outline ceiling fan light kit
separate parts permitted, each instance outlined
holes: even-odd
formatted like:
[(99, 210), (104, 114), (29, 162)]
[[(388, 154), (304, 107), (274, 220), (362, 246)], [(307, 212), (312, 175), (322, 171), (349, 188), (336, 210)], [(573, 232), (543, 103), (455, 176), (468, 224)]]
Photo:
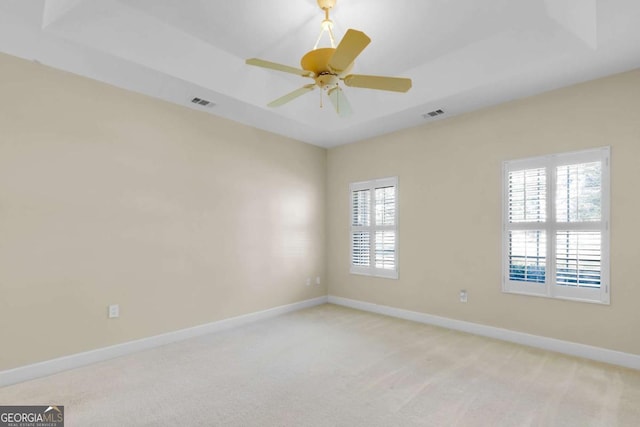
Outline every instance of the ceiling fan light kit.
[[(269, 107), (277, 107), (285, 104), (313, 90), (317, 87), (326, 91), (339, 116), (345, 117), (351, 114), (351, 108), (340, 86), (340, 80), (346, 86), (398, 92), (406, 92), (411, 88), (412, 82), (407, 78), (350, 74), (355, 60), (371, 41), (365, 33), (354, 29), (349, 29), (336, 48), (333, 32), (333, 23), (330, 19), (329, 12), (336, 5), (336, 0), (317, 0), (318, 5), (325, 13), (325, 18), (322, 22), (320, 34), (313, 49), (305, 54), (301, 59), (301, 69), (255, 58), (247, 59), (246, 64), (297, 75), (307, 78), (312, 78), (316, 83), (306, 85), (268, 104)], [(318, 48), (319, 43), (325, 33), (329, 34), (331, 47)]]

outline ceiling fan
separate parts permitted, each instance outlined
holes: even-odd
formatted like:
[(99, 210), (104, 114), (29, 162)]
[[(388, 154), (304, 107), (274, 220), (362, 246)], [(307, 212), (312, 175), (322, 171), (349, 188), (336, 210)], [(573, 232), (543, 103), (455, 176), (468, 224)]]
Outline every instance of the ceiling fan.
[[(354, 61), (372, 40), (364, 33), (350, 28), (336, 47), (333, 32), (333, 23), (329, 17), (329, 11), (335, 6), (336, 0), (317, 0), (318, 5), (325, 13), (325, 18), (322, 22), (320, 34), (313, 49), (305, 54), (301, 59), (301, 69), (255, 58), (247, 59), (247, 64), (293, 74), (312, 79), (316, 82), (308, 84), (269, 103), (268, 107), (277, 107), (285, 104), (313, 90), (317, 87), (326, 91), (339, 116), (345, 117), (351, 114), (351, 107), (339, 84), (341, 80), (345, 86), (399, 92), (407, 92), (412, 86), (411, 79), (405, 78), (354, 74), (350, 74)], [(332, 47), (317, 48), (324, 33), (328, 33)]]

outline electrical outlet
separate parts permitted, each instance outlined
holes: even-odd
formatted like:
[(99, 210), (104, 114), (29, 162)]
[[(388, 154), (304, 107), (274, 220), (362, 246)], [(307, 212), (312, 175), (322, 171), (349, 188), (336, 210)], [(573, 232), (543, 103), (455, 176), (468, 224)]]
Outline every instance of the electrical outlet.
[(465, 303), (466, 303), (468, 298), (466, 290), (460, 290), (459, 296), (460, 302)]
[(309, 276), (306, 280), (306, 286), (310, 286), (311, 284), (311, 279)]
[(320, 285), (321, 284), (321, 280), (320, 276), (317, 276), (316, 279), (316, 285)]
[(119, 316), (119, 305), (117, 304), (113, 304), (108, 306), (108, 317), (111, 318), (118, 318)]

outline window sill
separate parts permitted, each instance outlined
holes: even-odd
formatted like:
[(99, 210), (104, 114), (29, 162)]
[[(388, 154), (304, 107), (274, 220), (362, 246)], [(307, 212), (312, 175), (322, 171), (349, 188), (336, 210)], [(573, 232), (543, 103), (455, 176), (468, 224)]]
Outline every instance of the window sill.
[(383, 270), (377, 269), (372, 271), (371, 269), (356, 268), (352, 267), (350, 270), (351, 275), (352, 274), (380, 278), (390, 279), (397, 280), (398, 278), (398, 272), (390, 270)]

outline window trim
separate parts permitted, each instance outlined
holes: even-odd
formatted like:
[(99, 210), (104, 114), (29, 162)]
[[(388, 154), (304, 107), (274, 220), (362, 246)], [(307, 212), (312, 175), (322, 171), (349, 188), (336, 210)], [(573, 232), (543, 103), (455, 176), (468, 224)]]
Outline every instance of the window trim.
[[(610, 305), (610, 146), (600, 148), (521, 159), (503, 161), (502, 171), (502, 292), (509, 293)], [(596, 222), (557, 222), (555, 201), (556, 197), (557, 166), (591, 162), (602, 161), (601, 190), (601, 220)], [(590, 230), (601, 232), (601, 266), (600, 287), (593, 289), (582, 287), (556, 286), (556, 231), (569, 231)], [(546, 208), (546, 221), (538, 223), (509, 223), (509, 210), (508, 175), (510, 171), (535, 168), (545, 167), (547, 175)], [(513, 281), (509, 279), (509, 232), (513, 230), (544, 230), (546, 234), (546, 249), (545, 283)]]
[[(353, 274), (392, 279), (398, 279), (398, 271), (399, 261), (398, 250), (399, 246), (398, 219), (399, 193), (397, 176), (383, 178), (356, 182), (349, 184), (349, 234), (350, 248), (349, 257), (350, 273)], [(392, 229), (395, 233), (395, 269), (384, 269), (375, 267), (375, 243), (376, 231), (383, 231)], [(384, 225), (375, 225), (375, 189), (391, 186), (395, 187), (395, 203), (394, 226)], [(369, 245), (370, 255), (369, 259), (371, 264), (369, 267), (353, 266), (353, 233), (363, 228), (370, 230), (370, 240)], [(353, 191), (370, 190), (370, 225), (362, 227), (353, 225), (352, 219), (353, 211)]]

